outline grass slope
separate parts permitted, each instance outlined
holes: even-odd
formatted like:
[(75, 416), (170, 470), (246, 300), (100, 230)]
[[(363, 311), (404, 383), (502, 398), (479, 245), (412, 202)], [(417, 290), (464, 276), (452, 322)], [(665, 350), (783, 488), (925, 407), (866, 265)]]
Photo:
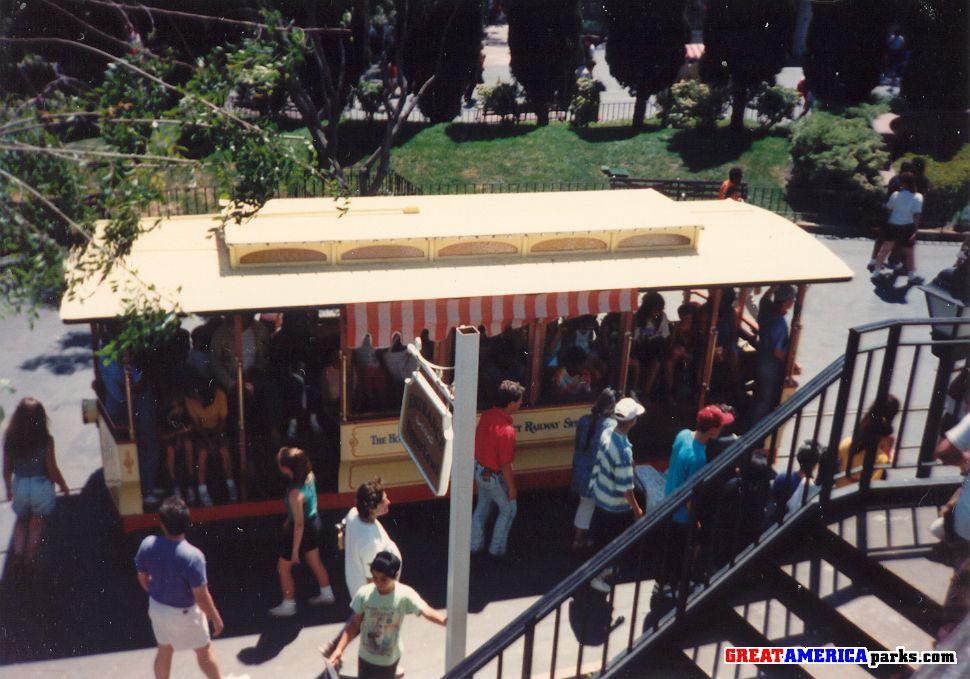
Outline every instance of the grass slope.
[(625, 167), (634, 176), (655, 178), (722, 179), (731, 165), (744, 166), (746, 180), (753, 185), (784, 186), (789, 157), (789, 144), (787, 138), (750, 133), (736, 134), (723, 127), (710, 135), (651, 127), (639, 132), (627, 126), (603, 125), (576, 131), (561, 122), (540, 128), (526, 124), (515, 126), (480, 126), (465, 124), (442, 124), (417, 130), (392, 150), (392, 168), (417, 184), (437, 183), (598, 182), (604, 181), (599, 166)]

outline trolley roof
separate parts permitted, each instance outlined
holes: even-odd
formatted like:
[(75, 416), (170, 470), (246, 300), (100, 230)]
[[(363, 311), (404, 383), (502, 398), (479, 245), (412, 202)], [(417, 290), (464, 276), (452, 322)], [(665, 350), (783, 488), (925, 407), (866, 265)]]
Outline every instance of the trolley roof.
[(137, 239), (127, 263), (142, 283), (117, 267), (108, 283), (91, 282), (60, 306), (63, 320), (73, 322), (109, 318), (122, 313), (131, 289), (150, 283), (164, 296), (178, 300), (181, 312), (202, 314), (222, 312), (330, 306), (357, 303), (617, 289), (666, 289), (775, 283), (836, 282), (850, 279), (853, 271), (817, 239), (770, 211), (732, 200), (676, 202), (650, 189), (617, 191), (351, 198), (344, 213), (332, 198), (270, 200), (252, 219), (219, 232), (220, 215), (170, 217)]

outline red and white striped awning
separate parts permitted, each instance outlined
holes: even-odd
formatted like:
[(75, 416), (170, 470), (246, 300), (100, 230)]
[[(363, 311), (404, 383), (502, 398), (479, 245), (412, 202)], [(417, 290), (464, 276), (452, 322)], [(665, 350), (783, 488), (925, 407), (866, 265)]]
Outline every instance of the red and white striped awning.
[(351, 304), (347, 305), (346, 346), (356, 347), (362, 344), (366, 335), (370, 334), (375, 347), (390, 346), (395, 333), (400, 333), (403, 341), (408, 344), (426, 328), (432, 340), (444, 339), (452, 328), (462, 325), (485, 326), (488, 335), (498, 334), (508, 326), (519, 327), (531, 321), (602, 313), (632, 311), (637, 308), (637, 289), (623, 289), (619, 290), (507, 295), (464, 298)]
[(701, 59), (705, 50), (705, 45), (702, 43), (691, 43), (685, 44), (686, 52), (686, 59), (689, 61), (695, 61)]

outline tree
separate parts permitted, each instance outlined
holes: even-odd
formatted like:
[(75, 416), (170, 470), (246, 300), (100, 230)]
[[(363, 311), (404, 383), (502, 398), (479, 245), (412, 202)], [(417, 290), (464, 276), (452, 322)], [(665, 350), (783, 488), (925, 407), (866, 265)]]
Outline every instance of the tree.
[(795, 10), (792, 0), (716, 0), (708, 4), (704, 31), (705, 51), (700, 64), (700, 73), (704, 82), (717, 86), (730, 85), (732, 98), (731, 128), (737, 130), (742, 129), (744, 112), (748, 102), (762, 82), (774, 84), (776, 75), (783, 66), (788, 55), (793, 34)]
[(525, 90), (527, 98), (536, 114), (538, 126), (548, 125), (549, 119), (549, 108), (554, 105), (564, 109), (570, 100), (576, 82), (575, 73), (582, 57), (579, 38), (581, 22), (578, 0), (512, 0), (508, 3), (509, 43), (512, 73)]
[(434, 75), (434, 82), (419, 99), (418, 105), (423, 114), (434, 123), (451, 121), (460, 112), (462, 95), (467, 86), (475, 81), (481, 47), (482, 28), (481, 21), (482, 11), (481, 0), (415, 0), (406, 18), (409, 23), (404, 50), (404, 56), (408, 77), (412, 85), (425, 82)]
[(883, 68), (886, 39), (890, 19), (885, 0), (844, 0), (837, 3), (815, 3), (806, 43), (807, 47), (804, 64), (806, 84), (812, 94), (822, 100), (851, 105), (865, 101), (880, 81)]
[(629, 88), (636, 98), (633, 116), (633, 127), (642, 127), (647, 100), (651, 96), (672, 85), (676, 79), (685, 57), (685, 43), (689, 41), (690, 30), (685, 18), (685, 0), (608, 0), (605, 5), (609, 35), (606, 47), (606, 58), (612, 76), (622, 85)]
[(970, 13), (966, 0), (915, 0), (910, 7), (903, 32), (911, 52), (909, 61), (903, 73), (901, 94), (916, 109), (965, 111), (970, 97), (970, 74), (967, 67), (970, 62), (970, 39), (967, 29)]
[[(33, 310), (52, 290), (72, 295), (87, 281), (108, 281), (114, 269), (125, 269), (136, 282), (140, 279), (125, 261), (134, 241), (155, 223), (142, 217), (146, 208), (166, 209), (164, 189), (173, 182), (217, 181), (223, 195), (233, 200), (227, 216), (241, 220), (293, 180), (335, 181), (347, 193), (337, 154), (337, 129), (354, 60), (341, 45), (351, 34), (341, 23), (330, 26), (313, 23), (314, 2), (304, 3), (311, 25), (298, 25), (275, 10), (240, 18), (200, 15), (164, 8), (120, 4), (107, 0), (87, 0), (82, 4), (45, 0), (44, 5), (70, 15), (71, 37), (51, 35), (30, 24), (17, 24), (28, 3), (16, 3), (0, 24), (0, 80), (5, 88), (0, 98), (0, 311)], [(404, 75), (391, 81), (387, 53), (381, 55), (385, 108), (389, 113), (380, 143), (364, 166), (373, 172), (361, 190), (373, 191), (389, 168), (389, 149), (424, 89), (410, 88)], [(137, 283), (125, 294), (132, 331), (121, 340), (131, 346), (172, 325), (179, 295)], [(196, 55), (201, 46), (190, 40), (182, 52), (142, 37), (134, 18), (156, 24), (227, 25), (238, 38)], [(287, 97), (299, 110), (310, 137), (288, 138), (270, 114), (248, 119), (236, 107), (242, 96), (252, 102), (266, 102), (267, 112)], [(86, 6), (109, 10), (116, 21), (88, 24)], [(101, 64), (102, 76), (91, 76), (90, 63)], [(393, 56), (401, 64), (400, 41)]]

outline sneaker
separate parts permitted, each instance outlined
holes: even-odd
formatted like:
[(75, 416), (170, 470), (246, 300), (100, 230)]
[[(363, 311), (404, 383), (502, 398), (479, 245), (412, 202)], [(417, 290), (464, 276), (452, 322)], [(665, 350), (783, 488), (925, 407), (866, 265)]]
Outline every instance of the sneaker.
[(233, 480), (227, 480), (227, 489), (230, 501), (230, 502), (235, 503), (239, 501), (239, 493), (236, 484)]
[(877, 264), (876, 260), (872, 259), (873, 260), (870, 260), (866, 267), (869, 272), (874, 272), (877, 266)]
[(287, 617), (295, 615), (297, 611), (296, 603), (295, 600), (284, 599), (280, 604), (268, 610), (269, 614), (276, 617)]
[(907, 272), (905, 265), (901, 262), (895, 265), (892, 269), (892, 273), (897, 276), (905, 275)]
[(924, 284), (924, 278), (915, 274), (911, 273), (908, 277), (908, 285), (914, 286)]
[(200, 486), (199, 489), (199, 500), (202, 505), (206, 507), (210, 507), (214, 504), (212, 499), (206, 487)]
[(335, 604), (335, 597), (332, 588), (328, 587), (320, 590), (318, 595), (308, 599), (308, 604), (312, 605), (331, 604)]

